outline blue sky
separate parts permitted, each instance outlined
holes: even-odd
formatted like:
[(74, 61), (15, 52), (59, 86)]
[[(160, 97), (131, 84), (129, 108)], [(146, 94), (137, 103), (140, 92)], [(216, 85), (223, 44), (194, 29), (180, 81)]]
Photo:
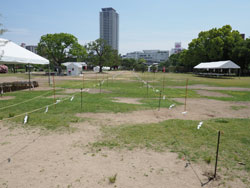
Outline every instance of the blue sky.
[(1, 0), (0, 12), (2, 16), (0, 20), (9, 31), (2, 36), (19, 44), (23, 42), (27, 44), (37, 44), (41, 36), (48, 33), (54, 33), (65, 32), (70, 33), (76, 36), (81, 44), (85, 44), (98, 38), (99, 36), (99, 13), (103, 7), (113, 7), (120, 14), (120, 41), (119, 50), (121, 54), (133, 51), (140, 51), (144, 49), (152, 49), (169, 50), (173, 47), (175, 42), (182, 42), (182, 47), (187, 48), (189, 42), (198, 35), (200, 31), (208, 30), (215, 27), (221, 27), (229, 23), (234, 29), (246, 34), (246, 38), (250, 36), (250, 0), (180, 0), (178, 1), (170, 0), (80, 0)]

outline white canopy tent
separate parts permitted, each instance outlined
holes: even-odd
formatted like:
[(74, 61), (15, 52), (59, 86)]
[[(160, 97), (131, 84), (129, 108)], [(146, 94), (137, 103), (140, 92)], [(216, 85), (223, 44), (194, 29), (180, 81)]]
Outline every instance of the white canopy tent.
[(240, 69), (240, 66), (239, 66), (230, 60), (226, 60), (228, 61), (224, 61), (210, 62), (205, 62), (201, 63), (194, 67), (194, 69)]
[[(24, 48), (18, 45), (11, 41), (6, 39), (0, 38), (0, 64), (42, 64), (42, 65), (49, 64), (49, 60), (46, 59)], [(29, 84), (30, 82), (30, 65), (29, 67)]]
[(227, 60), (227, 61), (208, 62), (204, 62), (199, 64), (194, 67), (194, 69), (197, 74), (204, 75), (216, 76), (227, 75), (232, 75), (232, 70), (240, 70), (240, 66), (239, 66), (232, 61), (231, 60)]

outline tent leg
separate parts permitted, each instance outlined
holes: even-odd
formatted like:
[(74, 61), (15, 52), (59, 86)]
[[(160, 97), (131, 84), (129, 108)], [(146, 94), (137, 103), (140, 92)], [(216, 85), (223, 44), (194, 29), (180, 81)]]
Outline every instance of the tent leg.
[(50, 64), (48, 64), (48, 81), (50, 87)]
[(30, 64), (28, 64), (29, 68), (28, 66), (29, 76), (29, 90), (31, 90), (31, 81), (30, 68)]

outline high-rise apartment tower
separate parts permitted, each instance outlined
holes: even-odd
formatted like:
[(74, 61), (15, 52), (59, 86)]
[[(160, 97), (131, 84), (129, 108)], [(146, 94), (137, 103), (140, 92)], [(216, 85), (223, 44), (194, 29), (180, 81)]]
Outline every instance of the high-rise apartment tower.
[(119, 48), (119, 15), (116, 11), (116, 10), (110, 7), (111, 8), (102, 8), (102, 10), (100, 13), (100, 38), (101, 38), (107, 41), (107, 42), (113, 49), (118, 50)]

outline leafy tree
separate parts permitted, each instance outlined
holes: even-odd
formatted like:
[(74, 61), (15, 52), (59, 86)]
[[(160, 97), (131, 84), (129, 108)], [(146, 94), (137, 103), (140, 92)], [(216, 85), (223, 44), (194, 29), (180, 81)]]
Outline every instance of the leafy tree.
[(242, 67), (240, 68), (246, 69), (248, 66), (248, 47), (247, 42), (243, 40), (239, 32), (231, 29), (233, 28), (229, 25), (226, 25), (221, 28), (214, 28), (208, 31), (203, 31), (199, 33), (198, 38), (194, 39), (190, 42), (188, 46), (188, 50), (183, 51), (177, 55), (171, 55), (167, 63), (178, 68), (178, 67), (186, 71), (192, 71), (193, 67), (201, 62), (205, 62), (227, 60), (233, 60)]
[(134, 67), (136, 63), (136, 60), (132, 58), (126, 58), (122, 60), (121, 65), (123, 69), (128, 70), (133, 70)]
[(117, 50), (113, 50), (111, 51), (110, 60), (108, 61), (108, 63), (109, 61), (108, 66), (115, 68), (116, 67), (117, 69), (119, 65), (120, 67), (122, 59), (120, 55), (119, 55)]
[(138, 71), (145, 72), (147, 67), (145, 63), (146, 62), (144, 58), (143, 60), (142, 57), (140, 60), (139, 58), (134, 66), (135, 71)]
[(62, 63), (66, 61), (70, 57), (75, 57), (79, 60), (83, 60), (85, 53), (86, 55), (86, 51), (83, 46), (79, 45), (76, 37), (70, 34), (66, 33), (57, 33), (53, 34), (47, 34), (42, 36), (39, 43), (38, 44), (38, 54), (47, 58), (54, 65), (59, 67), (59, 74), (60, 72), (60, 68)]
[(102, 67), (105, 66), (112, 66), (114, 62), (114, 53), (115, 53), (112, 49), (107, 43), (104, 39), (98, 39), (94, 41), (87, 44), (86, 48), (88, 52), (88, 59), (92, 64), (100, 67), (99, 72), (102, 72)]
[(87, 56), (87, 52), (86, 48), (82, 45), (78, 43), (75, 43), (70, 50), (69, 53), (70, 54), (75, 58), (76, 58), (76, 61), (79, 62), (85, 61)]

